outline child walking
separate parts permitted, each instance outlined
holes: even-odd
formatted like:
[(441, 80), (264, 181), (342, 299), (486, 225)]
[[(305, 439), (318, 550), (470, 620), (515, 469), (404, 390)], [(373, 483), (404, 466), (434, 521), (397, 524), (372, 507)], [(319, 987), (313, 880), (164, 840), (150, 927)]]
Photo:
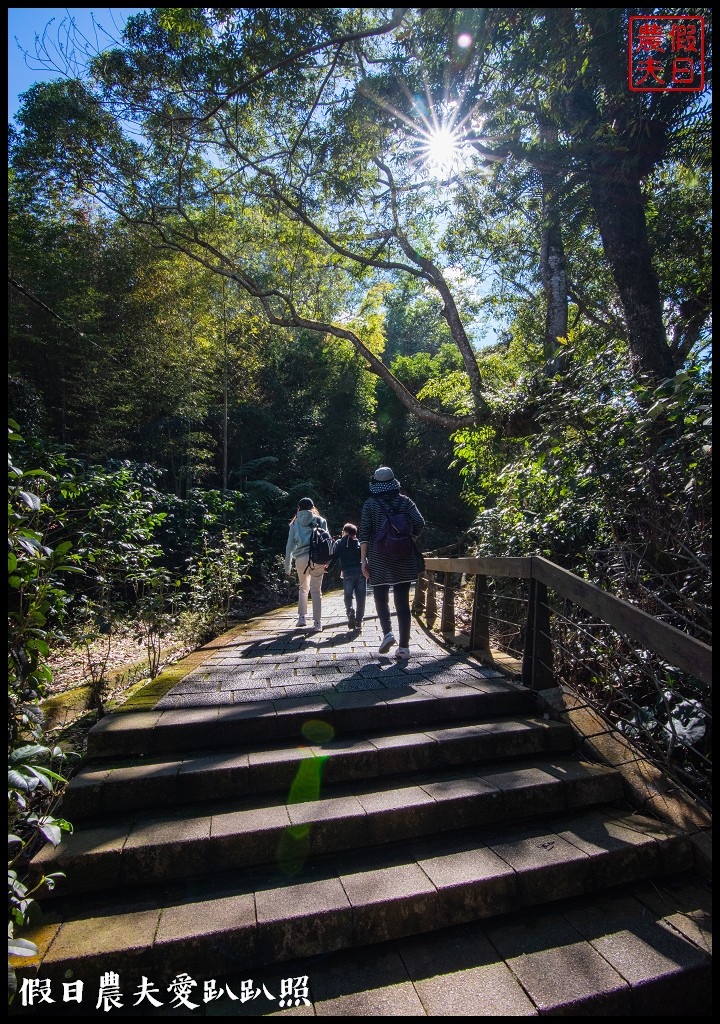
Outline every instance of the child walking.
[[(343, 526), (342, 536), (334, 545), (332, 558), (327, 567), (328, 573), (340, 561), (341, 573), (343, 580), (344, 598), (349, 628), (358, 632), (362, 631), (366, 600), (366, 579), (362, 572), (360, 543), (357, 538), (358, 528), (352, 523), (347, 523)], [(353, 598), (356, 606), (353, 608)]]

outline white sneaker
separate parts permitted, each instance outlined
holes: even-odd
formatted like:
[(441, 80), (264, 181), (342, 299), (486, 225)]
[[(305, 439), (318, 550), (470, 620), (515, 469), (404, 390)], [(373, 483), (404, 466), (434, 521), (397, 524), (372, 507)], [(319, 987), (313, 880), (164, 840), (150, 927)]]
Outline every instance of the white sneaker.
[(297, 622), (296, 623), (296, 627), (305, 627), (306, 625), (306, 620), (303, 618), (298, 618)]
[(387, 652), (392, 646), (396, 644), (396, 640), (393, 634), (390, 632), (385, 635), (379, 647), (378, 652), (379, 654), (383, 654)]
[(394, 655), (397, 660), (408, 660), (410, 655), (409, 648), (403, 647), (398, 647)]
[(321, 623), (318, 622), (314, 622), (312, 629), (313, 634), (314, 633), (320, 632), (322, 631), (322, 627)]

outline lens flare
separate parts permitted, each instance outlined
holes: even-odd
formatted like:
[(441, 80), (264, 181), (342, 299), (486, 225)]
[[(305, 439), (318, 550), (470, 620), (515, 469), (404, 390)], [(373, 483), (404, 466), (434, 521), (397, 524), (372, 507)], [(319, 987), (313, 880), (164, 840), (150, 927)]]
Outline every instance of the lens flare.
[(431, 173), (449, 173), (458, 162), (460, 155), (460, 136), (450, 128), (442, 126), (426, 135), (424, 145), (426, 162)]
[(467, 138), (469, 125), (474, 122), (473, 104), (465, 104), (466, 94), (434, 96), (430, 84), (425, 81), (425, 95), (412, 94), (401, 82), (401, 87), (409, 102), (405, 111), (365, 85), (363, 93), (395, 117), (404, 125), (404, 136), (396, 143), (395, 152), (403, 166), (418, 177), (428, 179), (459, 179), (473, 159), (474, 153), (473, 143)]

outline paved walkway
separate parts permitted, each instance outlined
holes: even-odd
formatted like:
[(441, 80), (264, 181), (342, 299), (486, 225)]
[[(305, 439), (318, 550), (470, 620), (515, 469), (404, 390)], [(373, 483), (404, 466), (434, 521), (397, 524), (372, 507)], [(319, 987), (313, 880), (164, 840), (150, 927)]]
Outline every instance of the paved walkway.
[[(371, 1016), (706, 1015), (710, 988), (709, 892), (693, 878), (664, 882), (665, 873), (683, 871), (692, 860), (685, 836), (612, 806), (620, 790), (616, 771), (578, 762), (572, 730), (528, 711), (528, 691), (462, 654), (444, 650), (413, 621), (409, 663), (376, 652), (382, 638), (371, 595), (363, 634), (348, 631), (341, 591), (324, 595), (324, 630), (317, 635), (295, 628), (296, 607), (281, 608), (233, 628), (147, 684), (119, 711), (153, 707), (150, 714), (106, 716), (94, 729), (100, 763), (88, 763), (69, 819), (86, 823), (58, 848), (70, 890), (42, 928), (42, 978), (97, 981), (107, 966), (129, 985), (123, 1016), (153, 1016), (146, 1002), (136, 1005), (133, 972), (141, 972), (165, 1006), (156, 1016), (184, 1015), (184, 1008), (168, 999), (170, 977), (189, 975), (196, 1016)], [(339, 738), (305, 732), (309, 714), (315, 726), (341, 721)], [(58, 1002), (43, 1015), (78, 1016), (79, 1010)], [(318, 781), (318, 790), (293, 790), (299, 779)], [(217, 996), (205, 997), (207, 978)], [(11, 1016), (24, 1012), (16, 999)]]
[(323, 595), (323, 632), (315, 633), (296, 627), (297, 609), (295, 605), (280, 608), (235, 627), (164, 673), (132, 698), (125, 708), (150, 707), (164, 709), (235, 704), (288, 697), (398, 688), (449, 684), (472, 676), (497, 677), (498, 672), (468, 661), (463, 655), (445, 651), (412, 620), (409, 662), (397, 663), (393, 647), (385, 656), (377, 653), (383, 635), (375, 611), (372, 590), (368, 594), (367, 615), (361, 633), (348, 629), (342, 591), (332, 591)]

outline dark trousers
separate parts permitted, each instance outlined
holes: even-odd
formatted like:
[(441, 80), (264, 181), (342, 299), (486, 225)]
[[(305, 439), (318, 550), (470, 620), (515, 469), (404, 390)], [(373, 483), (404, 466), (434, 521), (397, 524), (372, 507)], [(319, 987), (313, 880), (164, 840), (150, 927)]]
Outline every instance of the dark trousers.
[[(398, 642), (400, 647), (409, 647), (411, 620), (411, 614), (409, 598), (411, 583), (399, 583), (392, 586), (395, 610), (397, 616), (399, 633)], [(389, 597), (390, 585), (377, 586), (376, 584), (373, 588), (375, 603), (383, 634), (387, 634), (392, 631), (391, 618), (389, 607)]]
[(366, 596), (366, 580), (361, 571), (356, 574), (345, 573), (343, 580), (344, 600), (347, 613), (349, 614), (353, 606), (353, 597), (355, 598), (356, 604), (355, 618), (358, 625), (362, 624), (365, 612)]

